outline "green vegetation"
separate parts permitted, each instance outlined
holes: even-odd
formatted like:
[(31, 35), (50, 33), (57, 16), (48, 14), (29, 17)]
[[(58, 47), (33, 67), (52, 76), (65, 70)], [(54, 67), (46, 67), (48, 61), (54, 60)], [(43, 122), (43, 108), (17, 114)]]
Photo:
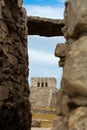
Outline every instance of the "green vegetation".
[(48, 107), (46, 108), (33, 108), (36, 110), (48, 110), (46, 111), (53, 110), (54, 111), (56, 109)]
[[(44, 110), (47, 111), (46, 113), (35, 113), (33, 114), (33, 119), (38, 119), (41, 120), (41, 127), (46, 127), (47, 128), (47, 127), (52, 127), (52, 123), (54, 119), (57, 117), (56, 114), (53, 113), (51, 114), (49, 113), (49, 111), (52, 111), (53, 110), (54, 111), (55, 109), (52, 109), (52, 108), (37, 108), (33, 110), (38, 110), (38, 111), (40, 110), (40, 111), (44, 111)], [(48, 112), (48, 113), (47, 113)]]

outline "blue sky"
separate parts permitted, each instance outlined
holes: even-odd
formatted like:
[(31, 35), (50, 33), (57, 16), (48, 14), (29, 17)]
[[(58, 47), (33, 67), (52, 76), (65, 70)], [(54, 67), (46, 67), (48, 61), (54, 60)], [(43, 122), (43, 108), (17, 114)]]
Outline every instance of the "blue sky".
[[(29, 82), (31, 86), (31, 77), (55, 77), (57, 80), (57, 85), (58, 89), (60, 87), (60, 83), (62, 74), (62, 68), (60, 68), (58, 67), (58, 63), (59, 59), (54, 56), (54, 51), (57, 44), (58, 43), (64, 43), (65, 41), (66, 40), (62, 37), (49, 37), (51, 38), (36, 36), (28, 36), (28, 43), (29, 61)], [(23, 5), (26, 9), (27, 11), (27, 15), (37, 16), (50, 18), (57, 19), (63, 19), (64, 5), (64, 1), (66, 0), (24, 0), (24, 5)]]
[(64, 5), (64, 0), (24, 0), (24, 5), (28, 4), (30, 5), (34, 5), (47, 6), (51, 6), (49, 5), (54, 6), (59, 6), (63, 7)]

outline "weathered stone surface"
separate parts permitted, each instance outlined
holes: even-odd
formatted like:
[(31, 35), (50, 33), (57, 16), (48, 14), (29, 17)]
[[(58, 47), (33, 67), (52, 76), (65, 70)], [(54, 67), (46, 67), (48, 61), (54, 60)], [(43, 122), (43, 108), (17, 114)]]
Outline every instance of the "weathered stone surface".
[(87, 107), (80, 107), (78, 108), (72, 112), (69, 116), (69, 121), (68, 119), (69, 126), (69, 130), (87, 130)]
[(65, 34), (65, 36), (68, 37), (77, 37), (83, 33), (87, 32), (87, 0), (81, 1), (83, 0), (79, 0), (79, 3), (78, 0), (68, 0), (66, 3), (65, 19), (65, 24), (66, 28), (65, 31), (66, 29)]
[[(37, 91), (33, 91), (31, 90), (30, 100), (33, 108), (38, 108), (41, 107), (39, 108), (44, 107), (45, 108), (50, 107), (55, 108), (56, 102), (56, 95), (57, 89), (55, 88), (43, 88), (39, 89), (35, 90)], [(43, 98), (44, 97), (46, 98)]]
[(57, 44), (55, 51), (55, 56), (60, 58), (59, 65), (61, 67), (63, 67), (65, 63), (65, 59), (67, 54), (68, 47), (67, 46), (67, 42), (66, 44), (60, 43), (62, 44)]
[[(21, 7), (22, 2), (17, 0), (17, 1), (13, 0), (7, 1), (9, 0), (0, 0), (0, 129), (3, 130), (30, 130), (31, 124), (31, 111), (30, 113), (31, 106), (29, 100), (29, 95), (28, 76), (28, 61), (27, 42), (27, 20), (26, 11), (25, 9)], [(19, 2), (20, 9), (19, 7), (18, 7), (18, 2)]]
[(68, 95), (64, 94), (60, 89), (57, 94), (57, 98), (56, 109), (56, 113), (57, 115), (61, 115), (62, 113), (63, 116), (68, 115), (69, 111), (68, 102), (69, 104), (69, 99)]
[(70, 46), (70, 50), (68, 54), (66, 62), (64, 68), (63, 80), (64, 86), (64, 91), (70, 95), (74, 95), (78, 94), (82, 95), (87, 96), (87, 80), (86, 82), (87, 74), (87, 46), (86, 48), (87, 40), (87, 36), (83, 36), (80, 38), (75, 42), (71, 45)]
[(68, 130), (67, 119), (63, 116), (58, 116), (58, 118), (57, 119), (53, 121), (53, 124), (54, 130)]
[(83, 96), (76, 96), (72, 98), (71, 97), (70, 103), (72, 104), (76, 104), (78, 106), (86, 106), (87, 104), (87, 97)]
[(23, 3), (23, 0), (17, 0), (18, 2), (18, 7), (21, 8)]
[(0, 19), (2, 19), (2, 8), (5, 4), (4, 0), (0, 0)]
[(27, 22), (28, 28), (28, 34), (31, 35), (37, 35), (50, 37), (51, 36), (63, 36), (63, 34), (61, 28), (64, 27), (64, 23), (63, 20), (52, 19), (44, 18), (29, 16), (28, 17), (28, 24)]
[(8, 99), (8, 89), (2, 86), (0, 86), (0, 101)]
[(4, 0), (0, 0), (0, 3), (3, 7), (5, 4)]
[[(62, 30), (67, 41), (67, 43), (68, 44), (64, 44), (65, 47), (67, 45), (67, 49), (64, 49), (63, 45), (62, 45), (58, 45), (55, 50), (55, 55), (61, 58), (62, 57), (64, 56), (64, 52), (65, 54), (65, 58), (63, 62), (60, 61), (61, 64), (60, 64), (63, 68), (63, 74), (61, 83), (61, 87), (57, 96), (57, 114), (60, 119), (56, 120), (56, 122), (55, 127), (54, 125), (55, 130), (65, 130), (63, 129), (70, 130), (87, 130), (87, 44), (86, 46), (87, 42), (87, 0), (82, 1), (80, 0), (67, 0), (65, 6), (66, 6), (65, 10), (65, 14), (64, 19), (65, 25)], [(64, 119), (66, 119), (66, 127), (65, 124)], [(61, 118), (61, 123), (60, 121)]]
[(65, 57), (67, 53), (67, 45), (62, 43), (61, 44), (57, 44), (55, 51), (55, 56), (60, 57)]
[[(31, 103), (33, 108), (39, 108), (43, 107), (45, 108), (50, 107), (55, 108), (56, 102), (56, 94), (58, 90), (56, 87), (56, 79), (52, 77), (50, 77), (46, 78), (48, 77), (41, 78), (43, 77), (39, 78), (41, 77), (36, 78), (38, 77), (33, 77), (32, 80), (32, 87), (30, 87), (31, 92), (30, 99)], [(46, 98), (43, 98), (44, 97)]]

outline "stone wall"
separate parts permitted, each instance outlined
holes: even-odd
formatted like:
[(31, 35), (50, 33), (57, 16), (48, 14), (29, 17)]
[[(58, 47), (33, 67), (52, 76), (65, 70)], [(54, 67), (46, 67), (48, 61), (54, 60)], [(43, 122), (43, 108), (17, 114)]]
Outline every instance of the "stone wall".
[(52, 77), (33, 77), (32, 80), (32, 86), (30, 88), (31, 92), (30, 99), (32, 107), (33, 108), (49, 108), (47, 107), (55, 108), (56, 104), (56, 94), (58, 90), (56, 87), (56, 79)]
[(27, 43), (27, 23), (26, 10), (20, 6), (22, 6), (22, 0), (0, 0), (0, 129), (3, 130), (30, 130), (31, 118), (30, 108), (29, 95), (28, 76), (28, 62)]
[(63, 76), (62, 78), (60, 91), (58, 92), (57, 101), (57, 111), (58, 119), (55, 121), (54, 126), (55, 130), (86, 130), (87, 128), (87, 84), (87, 0), (81, 1), (83, 0), (67, 0), (67, 2), (65, 4), (65, 15), (64, 13), (65, 18), (64, 19), (65, 23), (65, 27), (62, 29), (65, 37), (67, 41), (66, 44), (63, 44), (57, 45), (55, 52), (55, 55), (59, 57), (60, 57), (60, 66), (63, 67)]
[(50, 87), (54, 88), (52, 87), (56, 87), (56, 79), (52, 77), (32, 77), (31, 80), (31, 86), (34, 88), (38, 89), (39, 88), (43, 88), (44, 87), (45, 88)]

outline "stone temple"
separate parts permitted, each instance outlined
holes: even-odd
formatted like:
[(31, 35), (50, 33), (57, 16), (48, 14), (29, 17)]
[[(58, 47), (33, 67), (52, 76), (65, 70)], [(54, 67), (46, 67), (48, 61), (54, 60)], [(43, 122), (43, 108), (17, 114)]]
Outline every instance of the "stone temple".
[(56, 102), (56, 95), (57, 91), (56, 84), (56, 79), (53, 77), (32, 77), (31, 82), (32, 84), (30, 88), (31, 92), (30, 98), (31, 102), (33, 108), (42, 107), (46, 107), (44, 108), (50, 107), (55, 108)]
[(35, 88), (48, 87), (56, 87), (56, 79), (52, 77), (37, 77), (39, 78), (34, 77), (30, 80), (32, 80), (32, 87)]

